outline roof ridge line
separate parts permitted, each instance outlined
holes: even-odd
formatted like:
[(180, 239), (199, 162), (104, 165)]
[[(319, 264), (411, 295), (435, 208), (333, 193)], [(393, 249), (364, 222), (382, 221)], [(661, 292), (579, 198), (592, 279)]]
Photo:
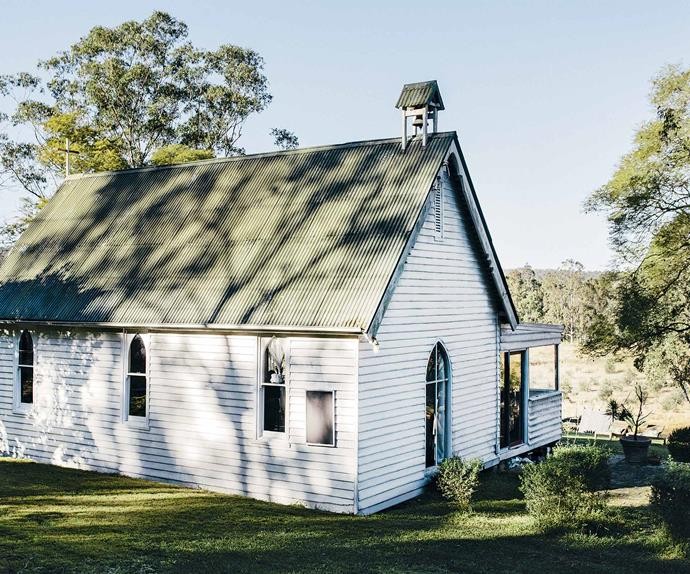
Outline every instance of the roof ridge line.
[[(146, 166), (134, 168), (75, 174), (71, 174), (65, 177), (65, 180), (75, 180), (106, 175), (116, 175), (130, 173), (141, 173), (153, 171), (182, 168), (195, 166), (228, 163), (239, 161), (285, 155), (297, 155), (341, 148), (356, 147), (367, 145), (381, 145), (400, 140), (400, 137), (393, 137), (370, 140), (364, 140), (333, 144), (327, 144), (296, 149), (275, 151), (219, 158), (215, 158), (158, 166)], [(447, 137), (457, 134), (454, 130), (449, 131), (432, 133), (427, 136), (431, 139), (438, 137)]]

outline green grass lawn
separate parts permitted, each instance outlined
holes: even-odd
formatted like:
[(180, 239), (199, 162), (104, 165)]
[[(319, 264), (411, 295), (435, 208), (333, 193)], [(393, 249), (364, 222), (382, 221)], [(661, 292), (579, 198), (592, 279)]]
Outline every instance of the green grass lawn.
[(83, 572), (87, 573), (214, 572), (506, 572), (611, 573), (690, 572), (690, 561), (684, 558), (688, 546), (671, 543), (646, 504), (646, 486), (621, 489), (612, 502), (612, 521), (599, 536), (572, 534), (544, 536), (536, 531), (519, 495), (515, 475), (484, 472), (474, 511), (469, 515), (457, 512), (433, 493), (372, 517), (356, 517), (331, 514), (131, 479), (4, 459), (0, 461), (0, 572)]

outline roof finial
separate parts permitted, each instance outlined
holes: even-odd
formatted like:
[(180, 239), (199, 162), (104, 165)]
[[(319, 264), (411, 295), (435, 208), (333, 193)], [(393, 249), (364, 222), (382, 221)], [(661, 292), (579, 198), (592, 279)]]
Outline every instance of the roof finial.
[(408, 138), (407, 133), (408, 117), (414, 117), (413, 124), (415, 137), (420, 129), (422, 133), (422, 146), (426, 146), (429, 120), (432, 120), (432, 133), (436, 132), (438, 128), (437, 112), (445, 109), (436, 80), (403, 85), (402, 91), (396, 104), (396, 108), (401, 109), (402, 115), (402, 149), (405, 150)]
[(69, 138), (65, 138), (65, 148), (60, 148), (57, 150), (65, 152), (65, 177), (68, 177), (70, 174), (70, 154), (79, 155), (77, 154), (81, 153), (75, 150), (70, 150), (70, 143)]

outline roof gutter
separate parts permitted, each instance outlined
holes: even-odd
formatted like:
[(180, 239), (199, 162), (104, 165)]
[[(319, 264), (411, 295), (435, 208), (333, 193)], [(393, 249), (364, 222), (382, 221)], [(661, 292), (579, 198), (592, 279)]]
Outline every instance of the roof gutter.
[(184, 324), (162, 323), (141, 324), (108, 322), (87, 322), (65, 321), (9, 319), (0, 319), (0, 325), (39, 325), (51, 327), (70, 328), (136, 329), (171, 331), (203, 331), (226, 332), (244, 332), (248, 333), (265, 332), (297, 333), (350, 336), (361, 335), (364, 329), (356, 327), (323, 327), (301, 326), (266, 325), (226, 324), (207, 323), (199, 324)]

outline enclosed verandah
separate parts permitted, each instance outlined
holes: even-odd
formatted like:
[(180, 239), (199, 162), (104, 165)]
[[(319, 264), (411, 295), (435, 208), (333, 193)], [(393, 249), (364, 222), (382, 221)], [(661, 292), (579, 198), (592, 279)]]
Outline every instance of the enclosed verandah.
[(545, 324), (519, 324), (514, 330), (507, 326), (502, 327), (500, 338), (500, 410), (499, 455), (502, 460), (557, 442), (561, 437), (562, 395), (559, 386), (559, 347), (562, 337), (562, 326)]

